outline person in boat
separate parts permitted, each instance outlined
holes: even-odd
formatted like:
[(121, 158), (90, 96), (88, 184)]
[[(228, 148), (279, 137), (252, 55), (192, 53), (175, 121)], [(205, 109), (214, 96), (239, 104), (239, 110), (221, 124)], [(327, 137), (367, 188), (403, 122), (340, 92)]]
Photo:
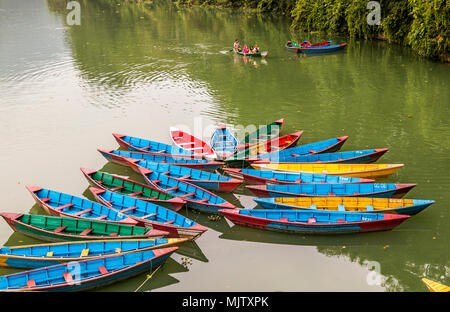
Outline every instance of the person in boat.
[(249, 49), (248, 49), (247, 45), (244, 45), (243, 50), (242, 48), (242, 52), (245, 54), (248, 54), (249, 53)]
[(253, 53), (253, 46), (250, 46), (249, 51), (249, 53)]
[(288, 41), (287, 44), (288, 47), (291, 47), (292, 46), (292, 42), (290, 41)]
[(312, 44), (308, 41), (304, 41), (301, 45), (303, 47), (310, 47), (311, 45)]
[(252, 51), (254, 53), (259, 53), (260, 52), (259, 48), (257, 44), (256, 43)]
[(238, 39), (236, 39), (234, 43), (234, 46), (233, 47), (235, 51), (240, 51), (241, 49)]

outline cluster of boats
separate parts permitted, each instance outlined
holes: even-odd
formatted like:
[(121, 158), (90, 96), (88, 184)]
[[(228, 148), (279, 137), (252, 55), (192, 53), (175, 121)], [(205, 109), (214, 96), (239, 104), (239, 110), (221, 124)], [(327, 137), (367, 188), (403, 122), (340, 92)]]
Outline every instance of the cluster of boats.
[[(402, 198), (416, 184), (376, 183), (375, 179), (388, 176), (400, 169), (404, 164), (372, 164), (387, 152), (388, 148), (338, 152), (349, 137), (339, 137), (297, 146), (303, 130), (282, 136), (284, 118), (261, 127), (239, 140), (229, 127), (222, 124), (218, 126), (208, 143), (184, 131), (170, 127), (172, 145), (121, 134), (112, 134), (123, 150), (98, 150), (107, 161), (128, 167), (143, 176), (145, 184), (108, 173), (85, 168), (80, 169), (91, 186), (89, 190), (96, 201), (38, 186), (26, 186), (36, 202), (48, 215), (9, 213), (0, 214), (14, 231), (51, 243), (22, 246), (9, 246), (0, 249), (0, 265), (29, 270), (0, 277), (0, 291), (62, 291), (85, 290), (103, 286), (157, 268), (185, 241), (194, 240), (207, 231), (206, 227), (178, 213), (181, 208), (185, 207), (205, 213), (223, 216), (234, 224), (266, 230), (305, 234), (330, 234), (357, 233), (390, 230), (431, 205), (435, 201)], [(256, 195), (255, 202), (260, 206), (254, 209), (239, 209), (215, 193), (232, 192), (243, 184)]]
[[(289, 41), (284, 45), (286, 49), (295, 53), (299, 53), (299, 52), (307, 54), (320, 54), (333, 53), (344, 49), (349, 44), (345, 43), (337, 44), (332, 44), (332, 41), (328, 41), (312, 44), (308, 41), (304, 41), (300, 43), (296, 43)], [(246, 50), (233, 47), (233, 51), (238, 55), (255, 57), (264, 57), (268, 55), (268, 51), (259, 51), (255, 52), (250, 50)]]

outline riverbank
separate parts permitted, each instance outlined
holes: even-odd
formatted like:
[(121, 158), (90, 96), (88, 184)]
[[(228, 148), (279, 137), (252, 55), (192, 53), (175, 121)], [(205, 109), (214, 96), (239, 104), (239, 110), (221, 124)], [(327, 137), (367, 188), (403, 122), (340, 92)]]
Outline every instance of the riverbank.
[(368, 1), (356, 0), (282, 0), (278, 1), (268, 0), (177, 0), (178, 6), (218, 6), (226, 8), (241, 8), (254, 11), (289, 15), (292, 20), (291, 30), (302, 32), (319, 32), (334, 35), (342, 35), (361, 40), (385, 40), (390, 43), (394, 43), (408, 46), (419, 55), (439, 62), (450, 62), (449, 28), (450, 14), (450, 3), (444, 0), (425, 1), (419, 0), (379, 1), (380, 7), (381, 21), (380, 25), (368, 25), (367, 16), (373, 9), (369, 10), (366, 8)]

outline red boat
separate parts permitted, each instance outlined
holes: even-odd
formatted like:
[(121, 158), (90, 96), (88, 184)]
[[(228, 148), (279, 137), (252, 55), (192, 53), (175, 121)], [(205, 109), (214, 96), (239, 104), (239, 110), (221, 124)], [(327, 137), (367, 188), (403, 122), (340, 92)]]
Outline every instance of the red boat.
[(227, 159), (228, 161), (240, 159), (246, 159), (259, 156), (257, 155), (273, 152), (284, 150), (284, 149), (295, 146), (303, 133), (303, 131), (299, 131), (297, 132), (280, 137), (276, 137), (271, 139), (266, 140), (250, 146), (250, 147), (235, 154), (231, 157)]
[(308, 41), (303, 41), (303, 42), (299, 44), (288, 41), (285, 46), (287, 49), (296, 53), (300, 51), (299, 50), (300, 48), (309, 47), (317, 47), (328, 46), (330, 45), (332, 41), (327, 41), (315, 44), (312, 44)]
[(215, 156), (215, 153), (211, 147), (211, 146), (206, 143), (200, 139), (186, 132), (180, 130), (174, 127), (170, 127), (170, 135), (174, 144), (178, 147), (186, 150), (190, 151), (195, 154), (207, 155), (211, 155)]

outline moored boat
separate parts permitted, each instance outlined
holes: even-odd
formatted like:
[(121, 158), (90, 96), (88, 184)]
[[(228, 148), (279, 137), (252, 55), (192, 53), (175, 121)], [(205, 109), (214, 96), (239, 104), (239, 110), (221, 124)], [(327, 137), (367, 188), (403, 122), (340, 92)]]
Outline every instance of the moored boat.
[(359, 213), (347, 213), (325, 212), (319, 211), (315, 212), (296, 210), (237, 209), (232, 210), (220, 210), (221, 213), (229, 220), (235, 224), (250, 227), (266, 230), (277, 231), (301, 234), (337, 234), (358, 233), (389, 230), (400, 224), (409, 217), (404, 215)]
[(177, 213), (152, 203), (104, 190), (91, 187), (89, 190), (100, 203), (118, 212), (122, 213), (135, 220), (139, 226), (151, 227), (152, 228), (168, 232), (170, 237), (185, 237), (191, 239), (196, 239), (207, 230), (207, 228)]
[(174, 127), (170, 127), (169, 132), (170, 132), (170, 136), (174, 144), (178, 147), (189, 151), (193, 153), (205, 156), (207, 155), (215, 157), (216, 156), (211, 146), (202, 140), (184, 131), (178, 129)]
[(202, 188), (222, 192), (232, 192), (244, 181), (222, 175), (204, 171), (171, 165), (166, 164), (142, 161), (139, 161), (130, 163), (130, 167), (134, 170), (139, 173), (139, 167), (150, 169), (152, 171), (160, 173), (176, 179), (188, 182)]
[(157, 239), (140, 239), (118, 240), (99, 240), (72, 242), (54, 243), (14, 246), (4, 246), (0, 248), (0, 267), (26, 268), (25, 269), (45, 267), (62, 263), (76, 261), (92, 259), (115, 255), (119, 254), (123, 254), (168, 247), (179, 246), (189, 240), (186, 238), (159, 238)]
[(124, 214), (111, 209), (105, 206), (87, 199), (63, 193), (34, 186), (26, 186), (38, 205), (46, 211), (50, 215), (62, 217), (68, 217), (91, 220), (102, 220), (106, 222), (110, 222), (124, 224), (137, 225), (138, 222)]
[(282, 184), (327, 183), (372, 183), (376, 180), (370, 179), (356, 178), (321, 174), (301, 173), (294, 173), (279, 171), (262, 170), (252, 169), (224, 168), (223, 170), (231, 176), (241, 179), (244, 179), (247, 183), (260, 184)]
[(266, 141), (273, 138), (279, 136), (283, 128), (284, 122), (284, 118), (275, 121), (267, 125), (265, 125), (250, 133), (241, 140), (237, 148), (240, 150), (248, 148), (250, 146), (260, 143), (260, 141)]
[[(381, 149), (372, 149), (366, 150), (350, 151), (330, 153), (322, 153), (309, 155), (284, 157), (283, 159), (277, 162), (281, 164), (298, 163), (357, 163), (359, 164), (376, 162), (381, 156), (385, 154), (388, 150), (386, 147)], [(270, 163), (270, 160), (266, 159), (262, 159), (253, 163)]]
[(311, 46), (300, 47), (298, 48), (298, 52), (302, 52), (308, 54), (328, 53), (339, 51), (344, 49), (349, 44), (345, 43), (341, 43), (343, 44), (329, 45), (315, 47)]
[(27, 236), (46, 241), (58, 242), (67, 241), (104, 240), (129, 239), (152, 238), (161, 238), (169, 234), (163, 231), (155, 230), (142, 227), (116, 223), (63, 217), (24, 214), (18, 213), (0, 213), (0, 214), (13, 230)]
[(417, 185), (415, 184), (374, 183), (350, 183), (346, 184), (319, 183), (315, 184), (299, 184), (277, 185), (257, 185), (245, 186), (258, 197), (313, 197), (380, 197), (401, 198), (414, 187)]
[(271, 170), (289, 172), (296, 172), (315, 173), (331, 175), (365, 178), (377, 178), (386, 177), (394, 173), (403, 167), (403, 164), (345, 164), (307, 163), (276, 163), (256, 164), (252, 163), (251, 166), (256, 169), (265, 170)]
[(217, 128), (211, 137), (210, 141), (210, 145), (216, 154), (219, 159), (224, 159), (230, 156), (236, 152), (237, 146), (240, 143), (236, 136), (232, 133), (230, 129), (223, 124), (219, 124)]
[(159, 173), (143, 167), (138, 167), (139, 171), (147, 182), (148, 183), (157, 187), (164, 191), (176, 196), (183, 198), (187, 202), (187, 206), (193, 209), (214, 214), (218, 214), (218, 209), (234, 209), (235, 206), (218, 196), (208, 191), (193, 184)]
[(330, 153), (338, 151), (346, 141), (348, 138), (348, 136), (344, 136), (340, 137), (334, 138), (312, 143), (302, 145), (285, 149), (281, 151), (273, 152), (265, 154), (259, 155), (257, 159), (266, 159), (272, 162), (276, 162), (281, 161), (288, 157), (292, 157), (322, 153)]
[(194, 159), (201, 157), (188, 150), (163, 143), (135, 137), (119, 134), (112, 134), (120, 146), (127, 149), (131, 151), (135, 151), (145, 153), (150, 153), (163, 155), (167, 155), (173, 157), (178, 157), (183, 155), (186, 157), (190, 157)]
[(264, 209), (290, 209), (316, 211), (358, 212), (359, 213), (387, 213), (407, 215), (415, 215), (435, 202), (432, 200), (408, 199), (386, 198), (347, 197), (280, 197), (276, 198), (255, 198), (254, 201)]
[(137, 275), (146, 272), (153, 271), (162, 264), (173, 252), (177, 250), (177, 246), (159, 249), (142, 251), (78, 261), (55, 265), (7, 275), (0, 277), (0, 291), (3, 292), (11, 291), (15, 292), (20, 291), (82, 291), (96, 288), (111, 284)]
[(107, 160), (114, 163), (127, 166), (128, 164), (127, 159), (136, 161), (141, 160), (163, 163), (185, 167), (194, 169), (205, 170), (214, 170), (218, 168), (224, 164), (224, 162), (215, 161), (203, 159), (193, 159), (182, 156), (176, 155), (151, 153), (145, 153), (128, 151), (97, 149), (105, 158)]
[(445, 285), (431, 280), (426, 278), (422, 278), (422, 282), (426, 285), (430, 292), (450, 292), (450, 287)]
[(329, 46), (330, 45), (332, 41), (328, 41), (322, 42), (315, 44), (311, 44), (307, 41), (304, 41), (300, 44), (289, 41), (285, 44), (285, 48), (286, 48), (290, 51), (292, 51), (296, 53), (299, 52), (299, 48), (308, 46), (313, 47)]
[(99, 171), (81, 168), (81, 170), (88, 181), (92, 186), (124, 195), (151, 202), (170, 209), (174, 211), (180, 210), (186, 203), (186, 201), (182, 199), (163, 191), (158, 188), (143, 184), (124, 178)]

